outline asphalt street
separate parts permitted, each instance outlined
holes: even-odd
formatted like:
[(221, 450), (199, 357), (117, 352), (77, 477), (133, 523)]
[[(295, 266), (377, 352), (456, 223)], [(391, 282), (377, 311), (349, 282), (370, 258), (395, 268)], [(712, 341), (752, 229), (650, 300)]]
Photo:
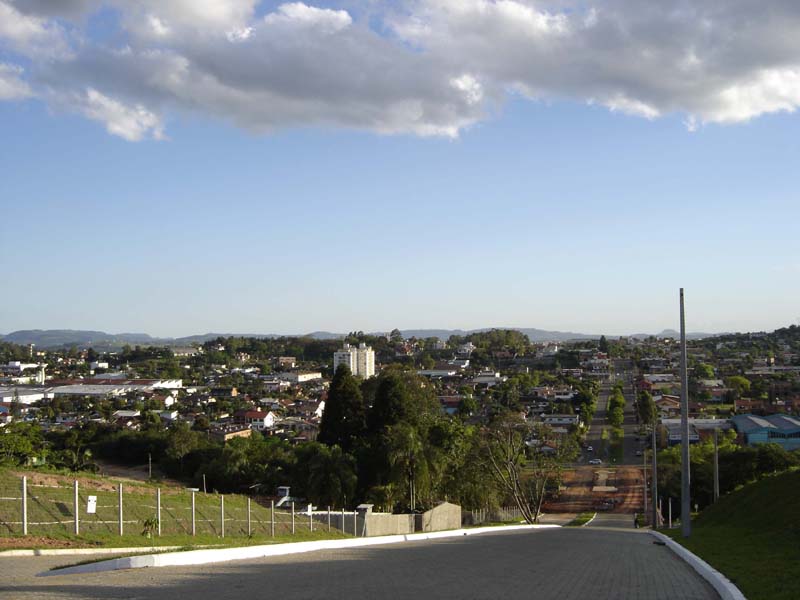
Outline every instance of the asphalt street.
[(370, 548), (316, 552), (308, 554), (192, 567), (142, 569), (75, 576), (36, 577), (36, 573), (69, 561), (63, 557), (3, 558), (4, 575), (0, 589), (0, 598), (11, 600), (134, 600), (179, 599), (240, 600), (244, 598), (267, 598), (321, 600), (364, 598), (401, 599), (476, 599), (489, 598), (549, 600), (586, 599), (718, 599), (712, 588), (666, 547), (653, 544), (653, 537), (640, 531), (590, 527), (491, 534)]

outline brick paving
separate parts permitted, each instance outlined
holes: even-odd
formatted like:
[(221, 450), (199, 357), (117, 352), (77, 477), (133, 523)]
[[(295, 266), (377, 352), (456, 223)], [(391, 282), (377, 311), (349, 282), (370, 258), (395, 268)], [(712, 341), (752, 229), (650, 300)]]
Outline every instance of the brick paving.
[(0, 580), (0, 598), (12, 600), (137, 599), (218, 600), (254, 598), (349, 600), (357, 598), (404, 599), (508, 599), (565, 600), (610, 599), (665, 600), (718, 599), (712, 588), (666, 547), (653, 544), (653, 538), (642, 532), (606, 529), (566, 528), (531, 532), (491, 534), (391, 546), (334, 551), (196, 567), (145, 569), (76, 576), (34, 577), (35, 572), (70, 560), (48, 557), (2, 560), (4, 576)]

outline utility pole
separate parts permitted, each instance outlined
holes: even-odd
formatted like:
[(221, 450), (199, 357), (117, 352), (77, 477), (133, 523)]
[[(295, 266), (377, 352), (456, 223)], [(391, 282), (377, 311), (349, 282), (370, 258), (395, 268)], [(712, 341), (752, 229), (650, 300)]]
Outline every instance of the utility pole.
[(714, 453), (713, 468), (714, 472), (713, 499), (715, 503), (718, 500), (719, 496), (719, 474), (718, 451), (718, 430), (715, 426), (714, 431)]
[(658, 496), (657, 473), (656, 423), (653, 421), (652, 430), (651, 446), (652, 456), (652, 489), (651, 493), (652, 499), (652, 529), (657, 529), (659, 524), (658, 521)]
[(642, 517), (645, 523), (646, 523), (648, 508), (648, 496), (647, 467), (647, 461), (646, 450), (643, 454), (643, 504)]
[(680, 334), (681, 338), (680, 349), (681, 404), (681, 460), (682, 464), (681, 479), (681, 527), (683, 537), (688, 538), (691, 534), (691, 509), (690, 486), (690, 462), (688, 404), (688, 382), (684, 298), (684, 289), (680, 287)]

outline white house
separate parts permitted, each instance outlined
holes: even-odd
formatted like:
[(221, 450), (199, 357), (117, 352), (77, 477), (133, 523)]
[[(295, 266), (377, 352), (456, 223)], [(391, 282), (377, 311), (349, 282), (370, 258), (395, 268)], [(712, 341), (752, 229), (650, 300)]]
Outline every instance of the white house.
[(285, 372), (276, 374), (276, 378), (295, 384), (300, 384), (323, 379), (321, 372)]

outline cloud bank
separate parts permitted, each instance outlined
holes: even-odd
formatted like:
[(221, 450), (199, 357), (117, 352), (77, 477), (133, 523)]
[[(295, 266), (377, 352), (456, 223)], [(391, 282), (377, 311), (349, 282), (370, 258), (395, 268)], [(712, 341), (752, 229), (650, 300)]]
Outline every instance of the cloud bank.
[(794, 0), (707, 0), (698, 3), (687, 0), (550, 0), (348, 0), (346, 4), (233, 0), (0, 0), (0, 101), (37, 97), (54, 107), (84, 115), (125, 140), (162, 139), (171, 115), (192, 114), (224, 120), (250, 131), (265, 132), (288, 127), (342, 127), (382, 133), (456, 137), (462, 130), (488, 117), (511, 94), (535, 100), (577, 100), (648, 119), (680, 113), (691, 129), (707, 123), (740, 123), (767, 113), (796, 111), (800, 101), (800, 4)]

